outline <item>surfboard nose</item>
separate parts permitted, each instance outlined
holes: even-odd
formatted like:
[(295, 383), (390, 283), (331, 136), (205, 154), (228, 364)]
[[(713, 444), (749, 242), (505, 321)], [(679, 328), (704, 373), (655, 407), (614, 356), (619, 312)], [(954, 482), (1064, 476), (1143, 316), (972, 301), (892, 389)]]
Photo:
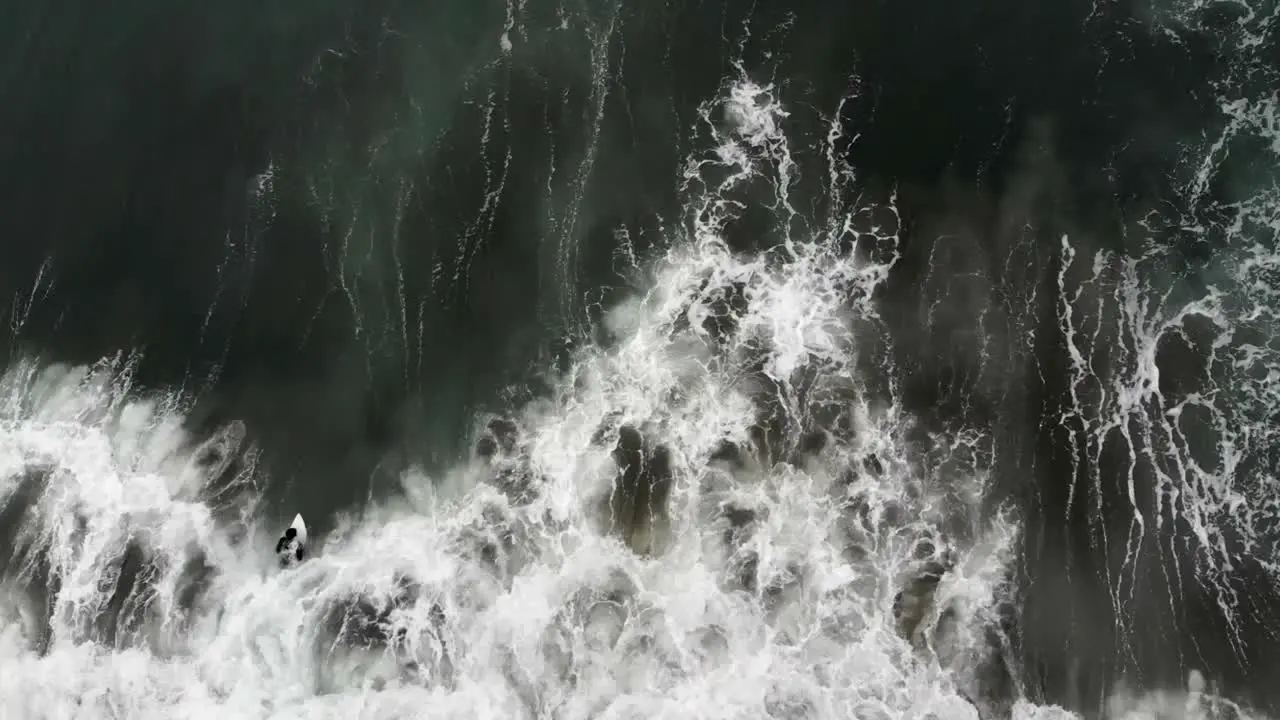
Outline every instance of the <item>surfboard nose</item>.
[(306, 525), (302, 515), (298, 512), (289, 528), (295, 530), (300, 543), (306, 544), (308, 539), (308, 533)]

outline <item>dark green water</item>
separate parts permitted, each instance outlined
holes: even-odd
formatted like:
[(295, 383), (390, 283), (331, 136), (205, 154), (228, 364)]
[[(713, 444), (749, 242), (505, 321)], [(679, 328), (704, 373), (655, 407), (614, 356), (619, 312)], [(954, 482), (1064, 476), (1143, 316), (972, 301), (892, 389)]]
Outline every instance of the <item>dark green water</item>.
[[(1064, 511), (1063, 438), (1041, 428), (1068, 384), (1058, 347), (1042, 333), (1028, 351), (1046, 357), (1037, 377), (1014, 384), (1010, 365), (989, 368), (963, 277), (990, 277), (1002, 302), (1026, 307), (1057, 271), (1044, 247), (1017, 246), (1008, 227), (1033, 221), (1049, 236), (1070, 229), (1104, 248), (1128, 253), (1123, 229), (1152, 208), (1180, 202), (1172, 188), (1188, 178), (1174, 151), (1221, 124), (1213, 91), (1231, 60), (1207, 32), (1165, 33), (1147, 21), (1151, 9), (1126, 2), (756, 2), (356, 1), (102, 4), (61, 0), (0, 7), (0, 313), (9, 328), (2, 352), (84, 364), (118, 352), (139, 352), (141, 385), (190, 392), (197, 431), (239, 418), (264, 453), (274, 503), (286, 514), (300, 509), (322, 529), (332, 513), (386, 489), (405, 463), (444, 468), (471, 454), (477, 417), (536, 395), (573, 347), (595, 340), (598, 313), (637, 283), (648, 257), (679, 241), (691, 218), (682, 204), (681, 175), (703, 104), (715, 96), (738, 58), (752, 78), (778, 84), (789, 101), (791, 137), (815, 137), (834, 101), (858, 89), (844, 119), (859, 138), (847, 151), (869, 198), (899, 194), (906, 252), (883, 297), (906, 400), (929, 423), (979, 422), (1001, 437), (1008, 459), (999, 481), (1011, 497), (1042, 503), (1045, 566), (1091, 557), (1084, 519)], [(1067, 658), (1047, 649), (1068, 642), (1052, 627), (1027, 642), (1041, 664), (1028, 671), (1051, 697), (1095, 692), (1091, 679), (1066, 689)], [(1052, 144), (1056, 174), (1049, 188), (1011, 214), (1006, 199), (1020, 195), (1027, 159)], [(1185, 267), (1201, 267), (1222, 239), (1172, 231), (1160, 241), (1176, 248)], [(748, 214), (730, 230), (736, 249), (759, 249), (776, 242), (778, 228)], [(1196, 220), (1233, 190), (1224, 179), (1176, 211)], [(796, 194), (820, 205), (823, 178), (804, 177)], [(922, 299), (948, 299), (937, 325), (921, 318)], [(1080, 651), (1123, 665), (1109, 638)], [(1053, 316), (1030, 313), (1018, 330), (1052, 328)], [(1002, 274), (1014, 256), (1034, 270), (1028, 279)], [(1154, 631), (1143, 653), (1155, 659), (1168, 649)], [(1244, 684), (1263, 671), (1242, 667), (1227, 674)], [(1041, 613), (1053, 615), (1055, 590), (1042, 590)], [(816, 139), (796, 152), (820, 153)], [(959, 234), (970, 244), (941, 244)]]

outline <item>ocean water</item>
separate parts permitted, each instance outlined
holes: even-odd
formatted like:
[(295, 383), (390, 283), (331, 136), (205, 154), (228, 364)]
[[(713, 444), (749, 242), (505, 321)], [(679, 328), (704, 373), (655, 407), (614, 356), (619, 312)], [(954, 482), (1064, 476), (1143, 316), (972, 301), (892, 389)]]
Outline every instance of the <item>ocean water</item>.
[[(1280, 451), (1280, 254), (1280, 45), (1276, 2), (886, 3), (872, 0), (351, 3), (91, 6), (69, 0), (6, 8), (0, 18), (0, 307), (7, 322), (0, 379), (0, 718), (884, 718), (1263, 718), (1280, 716)], [(272, 550), (295, 512), (310, 525), (307, 561), (282, 570)]]

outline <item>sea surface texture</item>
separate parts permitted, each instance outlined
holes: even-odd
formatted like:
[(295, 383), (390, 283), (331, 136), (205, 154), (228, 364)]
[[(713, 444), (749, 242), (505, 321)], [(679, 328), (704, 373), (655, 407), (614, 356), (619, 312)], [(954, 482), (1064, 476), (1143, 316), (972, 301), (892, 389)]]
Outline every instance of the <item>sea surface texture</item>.
[[(1280, 717), (1280, 3), (1259, 0), (225, 0), (2, 0), (0, 23), (0, 714), (2, 720), (1236, 720)], [(309, 525), (305, 559), (282, 568), (275, 541), (299, 512)]]

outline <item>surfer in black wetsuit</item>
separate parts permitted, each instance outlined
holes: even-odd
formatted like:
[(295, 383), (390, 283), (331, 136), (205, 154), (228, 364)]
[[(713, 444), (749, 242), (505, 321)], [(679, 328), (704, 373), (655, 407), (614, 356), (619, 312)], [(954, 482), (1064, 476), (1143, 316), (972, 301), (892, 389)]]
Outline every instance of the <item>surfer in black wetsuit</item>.
[(292, 554), (298, 563), (303, 560), (305, 552), (303, 544), (297, 541), (297, 530), (291, 526), (284, 533), (277, 543), (276, 550), (277, 555), (280, 556), (281, 564), (285, 565), (289, 564), (289, 551), (291, 544), (294, 548)]

